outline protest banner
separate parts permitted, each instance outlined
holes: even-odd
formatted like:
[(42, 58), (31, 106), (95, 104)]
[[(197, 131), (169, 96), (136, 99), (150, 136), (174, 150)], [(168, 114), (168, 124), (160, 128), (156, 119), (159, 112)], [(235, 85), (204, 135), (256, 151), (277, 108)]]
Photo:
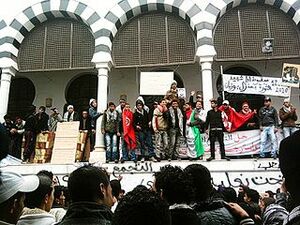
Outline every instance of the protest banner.
[(298, 87), (299, 89), (299, 80), (300, 74), (299, 76), (300, 70), (300, 65), (296, 64), (289, 64), (285, 63), (283, 64), (282, 77), (282, 84), (287, 86), (294, 87)]
[(224, 91), (231, 93), (250, 94), (254, 94), (272, 96), (285, 97), (285, 98), (290, 96), (290, 87), (282, 85), (282, 79), (280, 78), (268, 77), (257, 76), (239, 75), (223, 74), (223, 85)]

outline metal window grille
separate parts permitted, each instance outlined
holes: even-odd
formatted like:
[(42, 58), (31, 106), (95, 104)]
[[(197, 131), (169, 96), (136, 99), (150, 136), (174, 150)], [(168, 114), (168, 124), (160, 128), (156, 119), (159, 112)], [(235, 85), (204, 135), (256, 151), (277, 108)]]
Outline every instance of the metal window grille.
[(161, 65), (195, 63), (195, 55), (196, 47), (195, 36), (187, 23), (181, 19), (170, 14), (160, 13), (151, 13), (149, 14), (145, 14), (130, 21), (118, 32), (113, 42), (113, 60), (116, 68), (127, 67)]
[(54, 19), (54, 20), (46, 22), (37, 27), (32, 31), (29, 34), (24, 40), (21, 45), (18, 57), (18, 64), (20, 72), (33, 71), (43, 71), (80, 68), (91, 68), (94, 66), (91, 62), (94, 51), (94, 38), (92, 34), (86, 26), (74, 20), (62, 19)]
[[(270, 59), (283, 58), (298, 57), (300, 56), (299, 35), (299, 30), (290, 18), (282, 12), (273, 7), (264, 5), (250, 4), (250, 5), (238, 7), (230, 11), (223, 16), (217, 24), (214, 31), (214, 43), (217, 53), (216, 60), (220, 61), (241, 60), (251, 60)], [(262, 52), (262, 44), (264, 38), (274, 38), (273, 52), (266, 54)]]

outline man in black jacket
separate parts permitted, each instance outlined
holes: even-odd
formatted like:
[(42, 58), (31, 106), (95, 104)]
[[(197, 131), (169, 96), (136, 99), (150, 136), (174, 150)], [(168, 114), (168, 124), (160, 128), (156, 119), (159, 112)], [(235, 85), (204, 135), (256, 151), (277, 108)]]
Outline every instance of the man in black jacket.
[(145, 151), (148, 151), (149, 159), (156, 162), (154, 150), (152, 140), (151, 129), (150, 131), (151, 123), (151, 119), (148, 113), (144, 108), (144, 104), (141, 100), (137, 100), (136, 103), (136, 110), (134, 114), (134, 128), (136, 132), (136, 136), (138, 141), (139, 148), (141, 152), (141, 157), (142, 161), (144, 161), (145, 155)]
[(224, 127), (220, 110), (218, 110), (217, 104), (217, 100), (213, 99), (211, 101), (211, 105), (212, 109), (208, 111), (205, 124), (205, 129), (207, 133), (207, 129), (209, 128), (209, 132), (210, 146), (211, 156), (206, 160), (209, 161), (215, 159), (215, 143), (216, 139), (218, 139), (221, 155), (221, 159), (225, 159), (229, 161), (231, 159), (225, 156), (224, 136), (224, 132), (223, 134)]
[(87, 137), (85, 143), (84, 150), (82, 158), (82, 161), (89, 161), (90, 154), (91, 150), (91, 135), (95, 133), (95, 130), (93, 126), (92, 120), (87, 110), (83, 110), (82, 113), (80, 120), (79, 130), (82, 134), (82, 132), (86, 132), (87, 133)]
[(278, 157), (277, 156), (277, 141), (276, 134), (275, 134), (278, 130), (278, 116), (277, 111), (271, 104), (271, 99), (267, 96), (264, 100), (264, 107), (262, 107), (259, 111), (259, 119), (261, 134), (260, 156), (261, 158), (265, 158), (265, 154), (268, 150), (266, 148), (268, 143), (267, 142), (268, 137), (270, 138), (271, 146), (272, 146), (271, 151), (271, 156), (274, 158)]
[(99, 168), (90, 165), (86, 165), (72, 172), (68, 180), (68, 187), (70, 195), (71, 203), (67, 211), (65, 216), (59, 224), (62, 225), (89, 225), (93, 224), (102, 225), (107, 225), (111, 224), (112, 217), (113, 215), (110, 208), (114, 203), (113, 202), (112, 191), (108, 177), (105, 171)]

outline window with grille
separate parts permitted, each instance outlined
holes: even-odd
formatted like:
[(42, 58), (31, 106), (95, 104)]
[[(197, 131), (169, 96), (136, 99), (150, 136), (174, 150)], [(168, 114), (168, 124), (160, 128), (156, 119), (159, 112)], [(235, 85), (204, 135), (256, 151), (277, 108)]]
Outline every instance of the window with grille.
[(170, 14), (158, 13), (152, 13), (150, 14), (146, 14), (131, 20), (119, 31), (114, 39), (113, 44), (112, 52), (114, 64), (117, 68), (124, 67), (146, 66), (157, 65), (186, 64), (195, 62), (195, 56), (196, 46), (195, 35), (187, 23), (183, 20)]
[[(285, 14), (278, 9), (270, 6), (264, 5), (251, 4), (246, 6), (242, 6), (231, 10), (221, 17), (216, 26), (214, 32), (214, 43), (217, 53), (216, 60), (222, 61), (233, 60), (254, 60), (267, 59), (300, 57), (299, 34), (299, 30), (292, 20)], [(265, 38), (274, 38), (272, 53), (262, 53), (263, 39)]]
[(94, 52), (95, 45), (94, 44), (94, 37), (87, 26), (74, 20), (64, 19), (54, 19), (54, 20), (46, 22), (37, 27), (29, 33), (29, 35), (25, 38), (20, 47), (18, 58), (18, 64), (20, 72), (30, 71), (57, 70), (64, 69), (87, 68), (94, 67), (91, 62)]

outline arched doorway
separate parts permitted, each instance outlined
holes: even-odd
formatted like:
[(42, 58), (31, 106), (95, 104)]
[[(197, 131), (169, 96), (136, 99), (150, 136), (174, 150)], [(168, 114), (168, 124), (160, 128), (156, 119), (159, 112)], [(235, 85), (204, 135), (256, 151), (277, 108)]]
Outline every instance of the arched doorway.
[[(247, 101), (252, 109), (258, 109), (263, 106), (263, 102), (264, 96), (260, 95), (246, 94), (240, 94), (224, 92), (225, 99), (229, 101), (231, 106), (235, 108), (237, 110), (235, 111), (240, 111), (243, 102)], [(242, 66), (235, 66), (237, 67), (232, 67), (225, 70), (224, 73), (225, 74), (243, 75), (260, 76), (254, 69)], [(219, 102), (221, 105), (222, 97), (222, 93), (223, 89), (222, 84), (222, 79), (221, 75), (220, 75), (217, 80), (217, 90), (220, 97), (219, 98)]]
[(92, 74), (86, 74), (78, 77), (71, 81), (66, 91), (66, 100), (67, 102), (64, 108), (64, 112), (66, 107), (66, 106), (70, 104), (74, 105), (75, 110), (79, 112), (80, 112), (89, 108), (89, 100), (92, 98), (96, 98), (97, 96), (97, 76)]
[(27, 78), (23, 77), (18, 77), (20, 78), (16, 78), (12, 79), (12, 80), (9, 97), (8, 114), (14, 118), (17, 116), (21, 116), (24, 120), (25, 119), (30, 110), (30, 106), (31, 106), (34, 100), (35, 96), (35, 87), (32, 81)]

